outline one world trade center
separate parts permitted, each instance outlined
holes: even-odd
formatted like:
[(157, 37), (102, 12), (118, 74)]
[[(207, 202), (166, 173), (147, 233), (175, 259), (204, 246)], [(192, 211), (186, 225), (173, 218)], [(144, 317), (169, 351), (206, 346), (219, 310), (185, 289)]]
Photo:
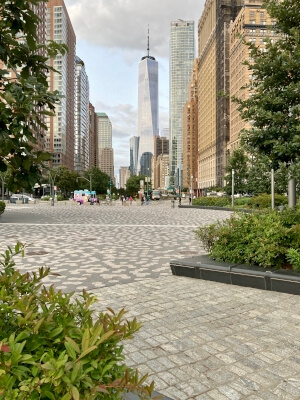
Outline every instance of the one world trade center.
[(159, 131), (158, 128), (158, 62), (149, 53), (149, 30), (148, 33), (148, 42), (147, 55), (142, 58), (139, 64), (138, 73), (139, 71), (138, 82), (138, 135), (139, 139), (138, 162), (137, 171), (139, 175), (143, 175), (150, 176), (151, 172), (151, 162), (154, 151), (154, 136), (157, 136)]

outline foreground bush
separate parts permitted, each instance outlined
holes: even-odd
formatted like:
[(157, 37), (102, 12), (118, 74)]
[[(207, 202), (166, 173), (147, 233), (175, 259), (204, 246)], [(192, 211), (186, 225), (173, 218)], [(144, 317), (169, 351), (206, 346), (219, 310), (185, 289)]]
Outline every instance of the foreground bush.
[(48, 268), (42, 268), (36, 273), (22, 275), (14, 267), (13, 256), (24, 252), (24, 247), (19, 242), (13, 251), (10, 247), (3, 255), (0, 265), (0, 399), (33, 400), (43, 399), (48, 400), (116, 400), (122, 398), (122, 393), (129, 391), (138, 393), (142, 399), (148, 399), (154, 385), (142, 386), (147, 376), (139, 378), (138, 373), (126, 367), (124, 362), (123, 347), (120, 343), (123, 339), (130, 338), (141, 326), (136, 320), (128, 321), (123, 319), (125, 310), (115, 314), (113, 310), (94, 316), (90, 306), (97, 300), (84, 291), (80, 298), (57, 291), (51, 286), (49, 290), (41, 286), (42, 279), (51, 273)]
[[(300, 250), (300, 208), (295, 209), (288, 209), (281, 212), (273, 211), (260, 213), (242, 214), (234, 214), (228, 219), (222, 222), (218, 222), (209, 226), (200, 227), (195, 231), (203, 246), (210, 254), (215, 259), (228, 262), (252, 264), (267, 267), (273, 267), (278, 268), (292, 266), (296, 271), (298, 268), (298, 262), (297, 254)], [(294, 252), (290, 252), (289, 249), (294, 249)]]
[(4, 212), (6, 205), (3, 201), (0, 201), (0, 215)]

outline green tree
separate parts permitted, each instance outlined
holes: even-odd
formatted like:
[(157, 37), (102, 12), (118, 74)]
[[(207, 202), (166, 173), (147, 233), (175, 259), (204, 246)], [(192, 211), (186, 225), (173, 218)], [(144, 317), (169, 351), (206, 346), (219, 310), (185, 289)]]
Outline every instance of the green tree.
[(239, 148), (234, 151), (229, 159), (228, 164), (226, 168), (227, 173), (225, 177), (226, 183), (225, 189), (226, 193), (231, 194), (232, 192), (232, 170), (234, 170), (234, 191), (237, 193), (243, 193), (247, 191), (246, 187), (247, 185), (247, 180), (248, 164), (249, 160), (243, 148)]
[(274, 42), (268, 40), (266, 46), (266, 52), (262, 52), (260, 48), (251, 43), (247, 44), (250, 49), (253, 62), (246, 62), (253, 75), (254, 79), (248, 87), (252, 94), (247, 100), (233, 99), (239, 103), (239, 109), (242, 119), (249, 121), (251, 125), (250, 129), (244, 131), (242, 135), (242, 142), (252, 154), (261, 154), (267, 156), (273, 166), (276, 170), (280, 163), (286, 163), (288, 166), (296, 162), (299, 156), (300, 140), (300, 127), (299, 123), (300, 97), (300, 2), (292, 0), (265, 0), (264, 5), (271, 17), (277, 20), (278, 40)]
[[(108, 188), (109, 188), (110, 177), (105, 173), (101, 171), (98, 167), (93, 167), (84, 173), (84, 177), (89, 180), (92, 179), (92, 190), (96, 191), (97, 194), (102, 194), (106, 193), (107, 189)], [(81, 180), (80, 185), (89, 188), (89, 184), (87, 181)], [(114, 187), (114, 185), (112, 185), (112, 190)]]
[(126, 193), (135, 197), (140, 189), (140, 180), (144, 180), (145, 183), (145, 175), (137, 176), (138, 175), (134, 175), (128, 179), (126, 183)]
[(56, 175), (56, 179), (55, 184), (62, 192), (62, 193), (65, 197), (78, 188), (78, 184), (77, 181), (76, 181), (79, 175), (75, 172), (74, 171), (70, 171), (67, 167), (63, 166), (59, 166), (55, 171)]
[[(37, 33), (39, 18), (35, 15), (33, 7), (46, 0), (28, 0), (24, 1), (16, 0), (6, 1), (0, 0), (0, 60), (3, 64), (0, 74), (0, 171), (5, 172), (9, 166), (12, 172), (11, 183), (11, 189), (15, 190), (23, 188), (30, 190), (41, 177), (41, 166), (43, 162), (50, 159), (51, 155), (45, 152), (35, 150), (36, 138), (41, 134), (42, 130), (47, 128), (43, 121), (46, 115), (54, 115), (55, 105), (59, 103), (61, 97), (57, 91), (53, 92), (49, 91), (47, 79), (48, 72), (53, 69), (48, 65), (48, 59), (55, 57), (58, 53), (65, 54), (67, 46), (50, 41), (46, 44), (39, 43)], [(10, 71), (14, 72), (12, 77)]]

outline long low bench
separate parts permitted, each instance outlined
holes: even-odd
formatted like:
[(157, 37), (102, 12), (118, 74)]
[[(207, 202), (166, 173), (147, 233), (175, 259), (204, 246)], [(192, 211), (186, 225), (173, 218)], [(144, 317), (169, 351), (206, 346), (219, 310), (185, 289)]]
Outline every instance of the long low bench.
[(201, 255), (190, 258), (170, 261), (170, 265), (173, 275), (194, 278), (241, 286), (286, 293), (300, 295), (300, 273), (290, 270), (271, 269), (242, 264), (220, 262), (212, 259), (207, 255)]

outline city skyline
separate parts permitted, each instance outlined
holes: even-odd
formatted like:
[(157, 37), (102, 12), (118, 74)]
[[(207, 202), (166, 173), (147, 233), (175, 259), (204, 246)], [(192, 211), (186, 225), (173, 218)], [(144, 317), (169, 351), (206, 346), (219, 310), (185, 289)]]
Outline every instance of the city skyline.
[[(76, 34), (76, 54), (84, 61), (90, 84), (90, 101), (94, 106), (96, 112), (106, 112), (111, 120), (113, 128), (113, 147), (115, 151), (115, 172), (117, 173), (120, 166), (129, 165), (129, 147), (130, 137), (137, 135), (137, 113), (138, 91), (137, 79), (138, 71), (138, 62), (145, 53), (145, 40), (149, 24), (151, 35), (151, 50), (159, 64), (159, 113), (160, 117), (159, 130), (169, 127), (169, 50), (170, 28), (171, 21), (178, 18), (194, 20), (196, 24), (201, 15), (205, 0), (188, 0), (184, 3), (167, 0), (163, 3), (154, 0), (150, 3), (144, 0), (139, 1), (138, 5), (132, 0), (122, 4), (110, 2), (88, 0), (64, 0)], [(134, 24), (135, 29), (131, 29)]]

